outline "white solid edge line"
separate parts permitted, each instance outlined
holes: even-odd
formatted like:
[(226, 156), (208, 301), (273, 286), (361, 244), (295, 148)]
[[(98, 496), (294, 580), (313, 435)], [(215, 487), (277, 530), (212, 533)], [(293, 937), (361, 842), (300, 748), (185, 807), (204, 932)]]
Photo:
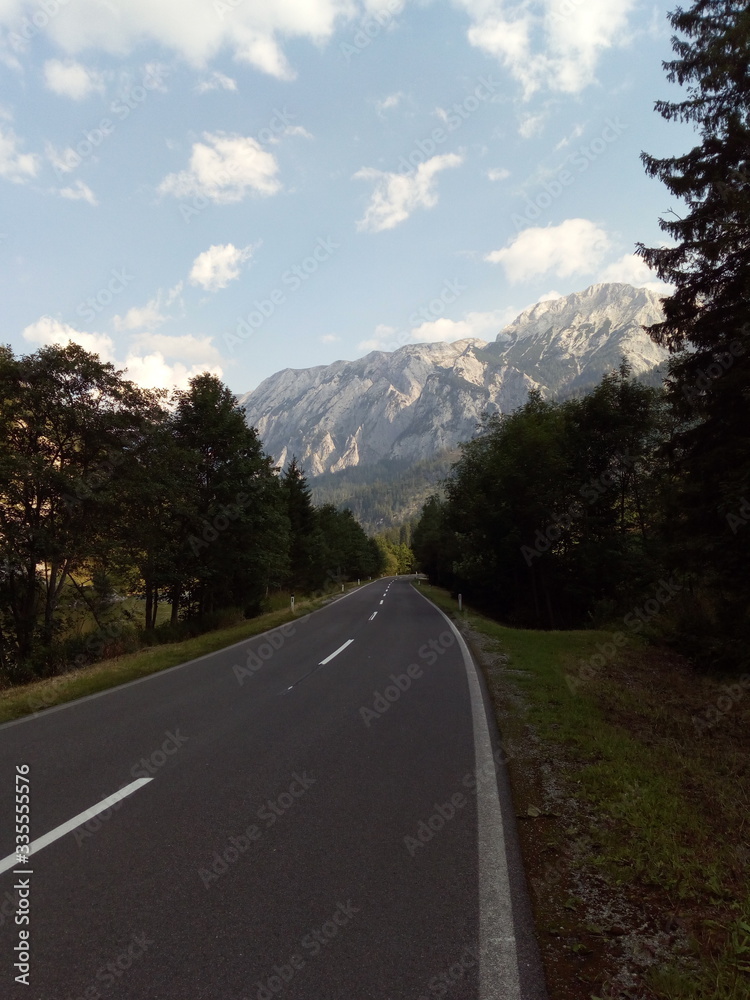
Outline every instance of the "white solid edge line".
[(324, 665), (331, 661), (335, 657), (346, 648), (355, 640), (350, 639), (345, 642), (336, 650), (331, 654), (319, 663), (319, 665)]
[(502, 817), (496, 778), (496, 767), (477, 669), (462, 635), (448, 616), (430, 600), (414, 588), (448, 623), (456, 637), (462, 653), (469, 686), (473, 725), (477, 782), (477, 806), (479, 893), (479, 938), (480, 950), (479, 973), (479, 1000), (520, 1000), (520, 974), (515, 940), (508, 865)]
[[(153, 778), (140, 778), (133, 782), (86, 810), (31, 843), (29, 857), (33, 857), (37, 852), (72, 831), (119, 801), (133, 793), (146, 784), (153, 780)], [(15, 853), (0, 861), (0, 874), (17, 866), (21, 871), (25, 865), (19, 862)]]
[[(41, 709), (18, 718), (0, 724), (0, 732), (8, 728), (43, 718), (60, 711), (72, 708), (86, 702), (107, 696), (130, 687), (148, 682), (229, 650), (246, 644), (285, 627), (280, 625), (213, 651), (145, 676), (57, 705)], [(371, 581), (359, 588), (350, 591), (342, 595), (334, 596), (330, 603), (307, 613), (299, 619), (294, 619), (284, 625), (299, 623), (322, 611), (326, 611), (337, 603), (357, 593), (361, 593), (366, 588), (380, 581)]]

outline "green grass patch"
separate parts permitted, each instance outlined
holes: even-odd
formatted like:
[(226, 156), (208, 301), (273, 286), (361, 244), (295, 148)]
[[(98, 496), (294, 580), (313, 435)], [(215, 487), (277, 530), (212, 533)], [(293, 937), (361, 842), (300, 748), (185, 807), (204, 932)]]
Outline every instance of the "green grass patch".
[[(750, 714), (750, 692), (738, 701), (714, 729), (702, 734), (692, 722), (698, 712), (715, 702), (722, 681), (699, 676), (678, 658), (634, 636), (613, 655), (593, 661), (601, 645), (612, 644), (612, 633), (603, 631), (546, 632), (508, 628), (468, 608), (459, 614), (456, 601), (444, 590), (423, 584), (419, 589), (438, 606), (493, 641), (492, 648), (509, 656), (506, 669), (485, 667), (488, 683), (505, 728), (530, 725), (544, 745), (562, 748), (562, 758), (573, 764), (556, 776), (569, 794), (585, 801), (588, 815), (595, 817), (586, 832), (593, 847), (586, 862), (612, 886), (678, 917), (689, 933), (693, 955), (678, 956), (674, 965), (650, 973), (649, 988), (666, 1000), (747, 1000), (750, 995), (750, 886), (748, 882), (749, 853), (741, 832), (747, 824), (750, 766), (746, 733)], [(516, 713), (499, 696), (509, 683), (509, 667), (513, 686), (521, 695)], [(550, 837), (564, 847), (565, 831), (553, 829)]]

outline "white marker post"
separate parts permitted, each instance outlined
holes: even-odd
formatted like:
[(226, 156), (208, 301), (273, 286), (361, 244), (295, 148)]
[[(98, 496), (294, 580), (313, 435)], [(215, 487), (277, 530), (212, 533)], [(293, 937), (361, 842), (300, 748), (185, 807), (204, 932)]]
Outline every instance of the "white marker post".
[(294, 609), (294, 602), (295, 600), (294, 595), (291, 595), (291, 602), (290, 607), (292, 612)]
[(459, 611), (462, 611), (462, 594), (458, 593), (458, 605)]

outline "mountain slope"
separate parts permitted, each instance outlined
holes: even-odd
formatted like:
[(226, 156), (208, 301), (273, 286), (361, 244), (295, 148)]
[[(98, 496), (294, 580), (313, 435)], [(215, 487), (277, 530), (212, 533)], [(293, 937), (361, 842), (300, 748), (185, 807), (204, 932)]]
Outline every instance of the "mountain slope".
[(483, 412), (510, 412), (525, 402), (530, 389), (539, 388), (546, 397), (561, 396), (593, 385), (626, 356), (637, 376), (649, 372), (666, 358), (667, 352), (655, 345), (641, 328), (661, 319), (660, 297), (649, 291), (621, 284), (603, 284), (569, 296), (537, 304), (520, 315), (490, 343), (475, 339), (448, 343), (408, 345), (393, 352), (373, 352), (359, 360), (300, 370), (284, 369), (241, 398), (249, 424), (257, 427), (267, 451), (283, 466), (294, 453), (305, 470), (313, 476), (388, 459), (423, 460), (474, 436)]

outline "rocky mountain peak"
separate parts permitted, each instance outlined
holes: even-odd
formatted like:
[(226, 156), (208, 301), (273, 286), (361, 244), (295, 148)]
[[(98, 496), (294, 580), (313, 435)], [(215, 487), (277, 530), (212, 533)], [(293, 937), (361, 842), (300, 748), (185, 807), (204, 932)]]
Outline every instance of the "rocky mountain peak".
[(643, 328), (662, 319), (660, 297), (653, 292), (623, 284), (597, 284), (578, 293), (541, 302), (524, 311), (489, 343), (473, 337), (451, 343), (410, 344), (391, 352), (375, 351), (358, 360), (298, 370), (283, 369), (240, 398), (249, 424), (257, 427), (266, 448), (282, 466), (295, 454), (306, 472), (312, 476), (391, 458), (424, 459), (474, 436), (483, 412), (509, 412), (523, 404), (533, 387), (550, 398), (591, 386), (626, 356), (638, 376), (657, 367), (668, 355), (651, 340)]

